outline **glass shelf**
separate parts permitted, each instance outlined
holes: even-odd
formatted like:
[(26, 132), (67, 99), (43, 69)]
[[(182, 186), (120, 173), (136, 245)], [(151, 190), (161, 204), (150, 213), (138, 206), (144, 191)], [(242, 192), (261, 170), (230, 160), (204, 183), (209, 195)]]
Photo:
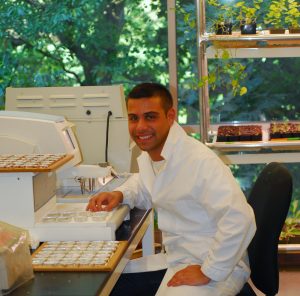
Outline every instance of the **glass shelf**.
[[(243, 47), (238, 48), (228, 47), (225, 49), (228, 51), (231, 58), (283, 58), (300, 57), (300, 46), (298, 47), (285, 47), (284, 50), (280, 47), (271, 47), (273, 48), (268, 47), (260, 48), (256, 47), (250, 48)], [(206, 55), (207, 59), (221, 58), (222, 52), (219, 48), (211, 45), (206, 48)]]

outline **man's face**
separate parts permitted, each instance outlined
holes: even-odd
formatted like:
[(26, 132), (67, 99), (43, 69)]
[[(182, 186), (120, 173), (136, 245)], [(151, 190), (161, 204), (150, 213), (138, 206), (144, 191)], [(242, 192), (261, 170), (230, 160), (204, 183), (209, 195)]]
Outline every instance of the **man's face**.
[(172, 107), (166, 114), (161, 104), (161, 99), (158, 97), (152, 97), (154, 98), (128, 99), (127, 103), (129, 132), (133, 141), (137, 144), (140, 149), (148, 152), (152, 160), (157, 161), (162, 160), (161, 153), (170, 128), (174, 121), (175, 115), (175, 111)]

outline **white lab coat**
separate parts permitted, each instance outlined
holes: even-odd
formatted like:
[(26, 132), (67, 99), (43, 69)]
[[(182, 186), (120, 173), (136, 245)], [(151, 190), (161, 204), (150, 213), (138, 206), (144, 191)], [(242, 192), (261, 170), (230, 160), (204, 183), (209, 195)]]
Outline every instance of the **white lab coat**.
[(158, 216), (158, 225), (163, 234), (163, 242), (167, 255), (167, 262), (170, 267), (180, 264), (200, 264), (203, 272), (214, 281), (223, 281), (231, 274), (235, 267), (249, 270), (246, 250), (255, 232), (255, 219), (252, 209), (248, 204), (245, 197), (227, 166), (206, 146), (186, 134), (184, 130), (175, 122), (171, 128), (161, 155), (167, 161), (159, 174), (155, 176), (148, 153), (143, 152), (138, 159), (139, 173), (132, 176), (129, 180), (116, 190), (122, 191), (124, 195), (124, 203), (141, 208), (155, 208)]

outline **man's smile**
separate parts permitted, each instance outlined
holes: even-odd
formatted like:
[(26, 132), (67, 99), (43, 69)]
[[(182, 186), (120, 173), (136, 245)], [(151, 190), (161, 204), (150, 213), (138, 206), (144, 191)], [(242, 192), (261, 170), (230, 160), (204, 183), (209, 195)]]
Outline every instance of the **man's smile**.
[(146, 140), (151, 138), (153, 136), (151, 135), (146, 135), (142, 136), (135, 136), (139, 139), (142, 140)]

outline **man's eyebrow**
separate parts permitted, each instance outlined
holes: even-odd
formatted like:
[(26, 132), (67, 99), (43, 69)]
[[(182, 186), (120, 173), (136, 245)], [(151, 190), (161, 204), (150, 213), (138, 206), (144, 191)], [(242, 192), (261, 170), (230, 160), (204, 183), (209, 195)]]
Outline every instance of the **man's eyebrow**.
[[(159, 112), (155, 111), (151, 111), (143, 113), (143, 115), (155, 114), (159, 114)], [(138, 115), (135, 113), (128, 113), (128, 117), (130, 115), (136, 116), (134, 115)]]
[(159, 112), (155, 111), (151, 111), (143, 113), (147, 115), (150, 114), (159, 114)]

